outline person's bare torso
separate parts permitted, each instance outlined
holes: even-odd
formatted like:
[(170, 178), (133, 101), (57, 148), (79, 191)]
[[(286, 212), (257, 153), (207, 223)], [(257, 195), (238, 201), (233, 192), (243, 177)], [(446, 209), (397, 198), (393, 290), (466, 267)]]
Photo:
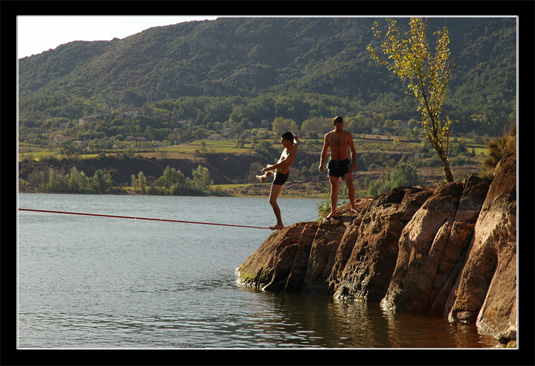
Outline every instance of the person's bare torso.
[(333, 131), (329, 132), (326, 136), (327, 141), (328, 140), (330, 148), (330, 154), (331, 160), (344, 160), (349, 158), (348, 150), (350, 135), (348, 132), (342, 130), (341, 132)]
[[(285, 160), (289, 157), (290, 153), (288, 150), (288, 149), (285, 148), (281, 154), (281, 155), (277, 163), (277, 164)], [(285, 168), (277, 169), (277, 173), (278, 172), (282, 174), (286, 174), (289, 170), (289, 167)]]

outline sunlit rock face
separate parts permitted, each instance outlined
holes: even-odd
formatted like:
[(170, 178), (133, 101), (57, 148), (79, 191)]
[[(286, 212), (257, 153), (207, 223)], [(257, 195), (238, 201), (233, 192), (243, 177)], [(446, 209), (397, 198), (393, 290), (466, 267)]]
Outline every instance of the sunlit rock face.
[(356, 214), (343, 207), (340, 212), (341, 218), (336, 224), (309, 222), (298, 223), (273, 233), (237, 270), (240, 283), (266, 291), (281, 291), (331, 295), (336, 299), (380, 303), (383, 309), (394, 313), (409, 312), (447, 317), (451, 322), (476, 323), (481, 332), (492, 334), (503, 342), (516, 338), (516, 157), (512, 156), (498, 164), (493, 178), (471, 176), (461, 182), (446, 183), (435, 187), (407, 187), (397, 188), (375, 198), (363, 198), (356, 201), (360, 211)]

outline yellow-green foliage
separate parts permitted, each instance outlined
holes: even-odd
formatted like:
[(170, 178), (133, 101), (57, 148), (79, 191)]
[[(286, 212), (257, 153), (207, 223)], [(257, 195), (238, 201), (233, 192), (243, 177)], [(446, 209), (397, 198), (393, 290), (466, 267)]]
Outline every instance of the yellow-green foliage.
[(448, 28), (435, 33), (437, 39), (434, 54), (430, 50), (426, 34), (427, 22), (420, 18), (410, 18), (410, 30), (402, 36), (395, 20), (387, 19), (388, 27), (386, 34), (379, 30), (376, 21), (372, 29), (376, 38), (380, 41), (380, 47), (386, 59), (379, 56), (371, 45), (367, 47), (371, 57), (399, 77), (408, 89), (409, 93), (414, 95), (418, 102), (417, 109), (421, 117), (421, 123), (428, 139), (436, 151), (443, 165), (446, 181), (453, 181), (453, 176), (448, 162), (449, 140), (451, 122), (449, 118), (441, 119), (440, 115), (442, 104), (446, 95), (450, 77), (449, 46)]

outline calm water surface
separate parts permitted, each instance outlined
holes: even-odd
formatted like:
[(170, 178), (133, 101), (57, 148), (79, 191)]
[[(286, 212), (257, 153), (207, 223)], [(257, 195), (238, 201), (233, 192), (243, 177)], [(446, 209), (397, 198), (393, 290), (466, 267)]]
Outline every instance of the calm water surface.
[[(474, 325), (450, 324), (442, 319), (402, 315), (396, 317), (384, 312), (375, 304), (333, 301), (332, 297), (262, 293), (237, 285), (235, 271), (263, 242), (271, 232), (266, 230), (26, 212), (19, 213), (18, 242), (18, 348), (314, 348), (421, 348), (472, 348), (493, 347), (496, 343), (492, 337), (479, 335)], [(274, 225), (274, 216), (266, 198), (241, 198), (19, 194), (19, 208), (53, 210), (261, 226)], [(315, 218), (318, 200), (281, 199), (278, 200), (286, 225)]]

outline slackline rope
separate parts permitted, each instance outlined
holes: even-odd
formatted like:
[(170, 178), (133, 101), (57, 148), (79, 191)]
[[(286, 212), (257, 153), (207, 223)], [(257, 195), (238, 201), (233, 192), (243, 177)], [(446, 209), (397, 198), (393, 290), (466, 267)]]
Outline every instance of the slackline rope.
[(139, 220), (158, 221), (179, 223), (207, 225), (222, 226), (235, 227), (257, 229), (270, 229), (267, 227), (263, 227), (242, 225), (226, 224), (219, 223), (201, 222), (191, 221), (175, 220), (167, 219), (149, 218), (141, 217), (123, 216), (115, 215), (99, 214), (85, 213), (73, 212), (61, 211), (43, 210), (31, 209), (19, 208), (20, 211), (25, 211), (45, 213), (66, 214), (75, 215), (90, 216), (110, 218), (117, 218)]

